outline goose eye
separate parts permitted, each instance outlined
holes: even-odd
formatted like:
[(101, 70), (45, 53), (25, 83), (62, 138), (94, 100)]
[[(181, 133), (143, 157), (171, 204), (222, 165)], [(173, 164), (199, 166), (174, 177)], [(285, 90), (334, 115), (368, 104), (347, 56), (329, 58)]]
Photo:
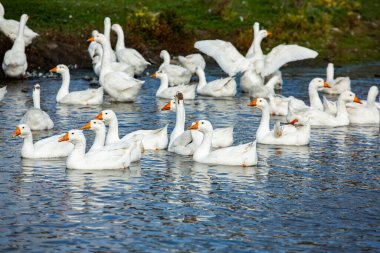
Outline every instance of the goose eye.
[(22, 127), (23, 130), (25, 127)]
[(70, 133), (73, 135), (74, 135), (74, 133)]
[(204, 124), (204, 122), (200, 123), (203, 124)]
[(95, 121), (94, 124), (97, 124)]

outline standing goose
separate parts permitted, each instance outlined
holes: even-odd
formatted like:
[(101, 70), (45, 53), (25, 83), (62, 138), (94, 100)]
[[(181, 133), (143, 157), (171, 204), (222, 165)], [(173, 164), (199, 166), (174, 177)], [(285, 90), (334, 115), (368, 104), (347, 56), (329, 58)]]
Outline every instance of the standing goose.
[(141, 138), (133, 138), (125, 142), (116, 143), (105, 146), (106, 128), (104, 122), (100, 120), (92, 120), (80, 128), (86, 130), (92, 130), (95, 134), (94, 141), (88, 152), (100, 150), (108, 150), (123, 149), (128, 147), (136, 142), (136, 148), (131, 151), (131, 162), (139, 161), (141, 157), (141, 153), (143, 148)]
[(170, 56), (168, 52), (169, 51), (163, 50), (160, 53), (160, 58), (162, 58), (164, 62), (160, 65), (159, 70), (163, 70), (168, 76), (169, 80), (169, 84), (170, 86), (174, 86), (182, 84), (187, 84), (190, 82), (191, 76), (191, 72), (185, 68), (181, 67), (182, 66), (170, 64)]
[(196, 89), (196, 85), (180, 85), (172, 87), (169, 87), (169, 78), (167, 74), (164, 70), (160, 70), (155, 73), (151, 75), (151, 77), (160, 79), (160, 85), (156, 92), (156, 97), (160, 98), (169, 99), (173, 98), (176, 94), (177, 92), (181, 92), (182, 93), (184, 98), (187, 99), (195, 99)]
[(25, 52), (25, 43), (23, 33), (24, 35), (24, 30), (28, 17), (25, 13), (21, 17), (18, 30), (17, 37), (11, 49), (6, 52), (3, 60), (2, 67), (4, 71), (6, 76), (14, 78), (19, 78), (24, 76), (27, 68), (27, 60)]
[(81, 91), (75, 91), (71, 92), (69, 91), (70, 79), (70, 72), (67, 66), (63, 64), (61, 64), (50, 70), (50, 72), (59, 73), (62, 77), (62, 83), (61, 87), (58, 92), (56, 98), (57, 103), (69, 104), (92, 105), (97, 105), (103, 103), (103, 89), (102, 87), (95, 89), (89, 89)]
[(101, 44), (103, 49), (102, 65), (100, 74), (99, 79), (100, 84), (104, 89), (115, 101), (124, 102), (134, 102), (143, 84), (145, 82), (134, 78), (123, 72), (114, 72), (110, 65), (111, 61), (109, 53), (106, 49), (109, 45), (109, 42), (104, 35), (99, 33), (87, 40), (89, 41), (95, 41)]
[(123, 142), (127, 141), (138, 136), (143, 135), (143, 148), (147, 150), (157, 150), (164, 149), (168, 146), (167, 127), (168, 125), (162, 128), (153, 130), (138, 130), (130, 133), (126, 135), (120, 139), (119, 134), (118, 120), (116, 114), (111, 110), (104, 110), (98, 114), (94, 119), (103, 120), (108, 127), (108, 131), (106, 139), (106, 145)]
[(135, 75), (139, 75), (143, 73), (146, 68), (150, 63), (144, 59), (144, 58), (137, 50), (130, 48), (126, 48), (125, 46), (124, 37), (124, 33), (122, 27), (118, 24), (113, 24), (112, 26), (112, 30), (116, 32), (117, 35), (116, 54), (118, 61), (129, 65), (133, 67)]
[(28, 110), (20, 121), (20, 124), (27, 124), (30, 128), (32, 130), (46, 130), (54, 128), (54, 124), (50, 117), (47, 113), (40, 109), (40, 84), (35, 84), (33, 90), (33, 107), (29, 109)]
[(33, 144), (33, 136), (31, 130), (27, 124), (19, 124), (13, 134), (13, 137), (19, 136), (24, 139), (23, 144), (21, 151), (21, 157), (25, 158), (34, 159), (43, 159), (64, 157), (68, 156), (75, 147), (70, 143), (59, 143), (58, 140), (63, 135), (55, 135), (38, 141)]
[[(292, 124), (279, 126), (279, 121), (275, 126), (273, 130), (270, 130), (270, 110), (268, 102), (263, 98), (257, 98), (252, 101), (247, 105), (252, 106), (259, 108), (262, 112), (262, 115), (259, 127), (256, 133), (256, 139), (258, 143), (266, 144), (279, 145), (308, 145), (310, 140), (310, 124), (307, 123), (305, 126), (298, 128)], [(290, 122), (295, 124), (295, 121)]]
[[(5, 19), (4, 16), (5, 13), (3, 5), (0, 2), (0, 30), (3, 34), (12, 39), (17, 37), (19, 28), (20, 25), (18, 21), (10, 19)], [(39, 35), (26, 26), (25, 27), (23, 35), (25, 46), (25, 47), (31, 44), (33, 39), (37, 37)]]
[(86, 140), (84, 135), (81, 130), (70, 130), (63, 136), (59, 140), (59, 142), (64, 142), (68, 141), (74, 144), (74, 149), (68, 156), (66, 162), (66, 166), (68, 169), (91, 170), (119, 169), (123, 169), (129, 166), (131, 161), (130, 156), (131, 151), (135, 148), (135, 145), (131, 145), (130, 147), (124, 149), (108, 150), (98, 150), (86, 153), (85, 154), (86, 144)]
[(197, 86), (197, 93), (201, 95), (216, 97), (231, 97), (235, 96), (236, 92), (236, 87), (237, 85), (234, 77), (230, 77), (218, 79), (207, 83), (205, 73), (203, 69), (198, 67), (196, 69), (196, 73), (198, 76), (199, 82)]
[(193, 160), (197, 162), (202, 163), (218, 165), (241, 166), (252, 166), (257, 164), (256, 141), (241, 145), (223, 148), (211, 151), (213, 131), (213, 128), (210, 122), (206, 120), (200, 120), (191, 125), (190, 130), (195, 130), (199, 131), (203, 133), (204, 137), (201, 144), (196, 150), (193, 155)]

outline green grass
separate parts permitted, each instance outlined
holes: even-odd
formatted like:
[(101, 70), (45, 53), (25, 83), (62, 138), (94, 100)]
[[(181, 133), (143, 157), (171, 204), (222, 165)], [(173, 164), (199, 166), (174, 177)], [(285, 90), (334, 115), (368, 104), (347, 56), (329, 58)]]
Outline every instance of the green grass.
[[(266, 40), (263, 44), (264, 48), (271, 48), (282, 43), (295, 43), (315, 49), (320, 52), (320, 59), (333, 61), (337, 63), (360, 62), (380, 59), (380, 51), (378, 45), (380, 38), (379, 32), (380, 24), (380, 5), (377, 1), (355, 0), (287, 0), (282, 1), (274, 0), (201, 0), (159, 1), (115, 0), (111, 1), (87, 0), (36, 0), (32, 1), (18, 0), (3, 0), (6, 18), (19, 19), (22, 13), (28, 13), (30, 18), (27, 24), (41, 35), (40, 44), (62, 37), (69, 37), (66, 42), (74, 41), (82, 51), (86, 48), (78, 45), (89, 36), (92, 29), (103, 31), (103, 18), (108, 15), (114, 23), (122, 24), (127, 32), (126, 37), (127, 43), (149, 54), (157, 55), (159, 50), (165, 47), (175, 53), (196, 51), (191, 47), (194, 41), (202, 39), (214, 39), (218, 38), (230, 41), (240, 50), (245, 53), (251, 42), (252, 36), (252, 26), (255, 21), (259, 21), (263, 27), (274, 32), (274, 36)], [(168, 14), (151, 26), (140, 29), (141, 22), (146, 22), (150, 15)], [(135, 11), (143, 11), (144, 15), (136, 21)], [(171, 21), (174, 12), (175, 24)], [(156, 29), (161, 29), (163, 36)]]

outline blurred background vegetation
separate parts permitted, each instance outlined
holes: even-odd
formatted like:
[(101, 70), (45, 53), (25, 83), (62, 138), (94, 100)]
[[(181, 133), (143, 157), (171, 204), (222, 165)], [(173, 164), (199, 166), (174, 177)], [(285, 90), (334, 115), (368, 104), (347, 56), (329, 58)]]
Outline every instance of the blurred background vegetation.
[[(380, 60), (379, 33), (380, 19), (380, 2), (363, 0), (198, 0), (158, 1), (114, 0), (110, 1), (90, 0), (5, 0), (1, 1), (5, 9), (5, 18), (19, 19), (22, 13), (27, 13), (30, 17), (27, 25), (40, 34), (27, 51), (31, 67), (53, 66), (59, 63), (76, 64), (80, 67), (90, 66), (90, 61), (88, 57), (86, 40), (94, 29), (103, 32), (103, 21), (105, 16), (109, 16), (113, 23), (120, 23), (126, 34), (126, 46), (135, 48), (153, 62), (159, 62), (158, 56), (161, 49), (168, 49), (172, 55), (186, 54), (197, 51), (192, 47), (195, 41), (205, 39), (221, 39), (232, 42), (244, 55), (253, 39), (252, 25), (256, 21), (260, 22), (262, 28), (272, 32), (273, 36), (264, 40), (262, 47), (266, 51), (279, 44), (289, 44), (296, 43), (319, 51), (318, 62), (322, 64), (330, 60), (338, 64)], [(1, 55), (11, 46), (10, 41), (1, 34)], [(112, 40), (116, 41), (115, 33)]]

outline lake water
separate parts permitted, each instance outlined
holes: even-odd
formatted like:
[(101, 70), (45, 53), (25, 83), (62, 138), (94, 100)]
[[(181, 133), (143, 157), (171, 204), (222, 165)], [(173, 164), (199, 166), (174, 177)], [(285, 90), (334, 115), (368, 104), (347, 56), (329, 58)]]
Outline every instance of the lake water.
[[(61, 82), (60, 78), (36, 78), (23, 81), (8, 82), (8, 93), (0, 105), (0, 150), (2, 157), (0, 165), (0, 251), (9, 252), (13, 251), (104, 252), (116, 251), (145, 252), (209, 252), (251, 252), (255, 251), (272, 252), (297, 251), (324, 252), (349, 252), (380, 251), (380, 143), (378, 126), (355, 126), (313, 129), (310, 145), (306, 147), (275, 147), (258, 145), (258, 166), (246, 168), (203, 165), (193, 162), (191, 157), (184, 157), (164, 151), (145, 151), (141, 162), (124, 171), (74, 171), (65, 169), (65, 160), (38, 161), (20, 158), (21, 139), (11, 137), (21, 117), (32, 104), (32, 84), (41, 83), (41, 107), (53, 118), (55, 129), (35, 133), (34, 138), (38, 139), (80, 127), (94, 117), (103, 109), (112, 108), (118, 115), (121, 135), (137, 129), (156, 129), (168, 124), (170, 133), (175, 123), (175, 113), (159, 110), (168, 101), (154, 98), (159, 81), (144, 75), (145, 83), (135, 104), (110, 103), (108, 96), (104, 105), (88, 107), (59, 105), (54, 101)], [(261, 114), (259, 110), (248, 106), (249, 97), (240, 93), (235, 98), (223, 100), (201, 97), (193, 101), (185, 101), (188, 125), (198, 119), (208, 119), (217, 127), (235, 126), (234, 145), (254, 140)], [(369, 65), (355, 65), (336, 69), (337, 75), (351, 75), (352, 89), (361, 99), (365, 99), (370, 85), (380, 85), (380, 79), (374, 76), (380, 72), (380, 62)], [(307, 100), (308, 83), (315, 76), (325, 77), (325, 68), (291, 68), (284, 68), (284, 95), (291, 95)], [(88, 70), (72, 70), (71, 90), (88, 89), (88, 82), (80, 78), (92, 73)], [(207, 80), (219, 78), (223, 73), (216, 67), (207, 67)], [(92, 132), (85, 132), (90, 145), (93, 138)]]

